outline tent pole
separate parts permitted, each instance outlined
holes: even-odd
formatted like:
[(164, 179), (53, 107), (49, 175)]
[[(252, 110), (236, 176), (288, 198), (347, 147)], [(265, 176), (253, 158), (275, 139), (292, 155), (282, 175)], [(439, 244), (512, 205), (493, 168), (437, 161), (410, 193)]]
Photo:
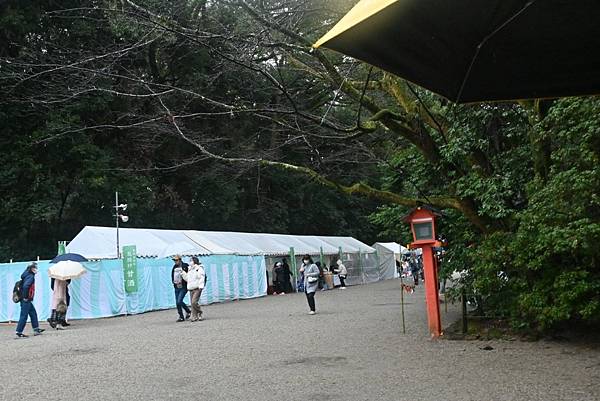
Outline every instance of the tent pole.
[(359, 258), (358, 262), (359, 272), (361, 279), (361, 284), (363, 284), (365, 283), (364, 278), (362, 262), (362, 250), (359, 250)]
[(403, 334), (406, 334), (405, 324), (405, 320), (404, 301), (404, 294), (403, 296), (404, 290), (404, 285), (403, 281), (402, 274), (400, 275), (401, 289), (401, 308), (402, 326)]
[(376, 251), (375, 254), (377, 266), (378, 276), (378, 281), (381, 281), (382, 278), (380, 261), (378, 249), (376, 248), (375, 247)]
[(294, 247), (290, 247), (289, 253), (290, 261), (292, 265), (294, 281), (294, 286), (295, 292), (298, 292), (297, 284), (297, 280), (298, 276), (296, 260)]
[(119, 206), (118, 199), (118, 192), (115, 192), (115, 203), (116, 223), (116, 241), (117, 255), (117, 259), (120, 259), (119, 235), (119, 209), (118, 204)]

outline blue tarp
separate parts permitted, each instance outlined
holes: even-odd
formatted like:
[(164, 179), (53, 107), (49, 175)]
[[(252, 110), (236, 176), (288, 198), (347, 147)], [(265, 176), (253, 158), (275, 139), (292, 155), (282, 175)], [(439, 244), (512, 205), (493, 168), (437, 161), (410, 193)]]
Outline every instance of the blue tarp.
[[(71, 303), (68, 313), (69, 319), (95, 318), (138, 313), (175, 307), (174, 292), (170, 276), (173, 263), (169, 258), (160, 259), (141, 258), (137, 259), (138, 292), (134, 294), (125, 294), (122, 260), (106, 260), (82, 263), (88, 272), (81, 279), (73, 280), (69, 288)], [(203, 304), (260, 297), (266, 295), (267, 286), (265, 261), (263, 256), (214, 255), (201, 258), (209, 279), (199, 301)], [(18, 321), (20, 306), (12, 302), (12, 289), (29, 262), (0, 264), (0, 321)], [(51, 298), (50, 279), (47, 272), (49, 265), (48, 261), (38, 261), (39, 272), (36, 276), (36, 295), (34, 301), (40, 320), (49, 318)]]

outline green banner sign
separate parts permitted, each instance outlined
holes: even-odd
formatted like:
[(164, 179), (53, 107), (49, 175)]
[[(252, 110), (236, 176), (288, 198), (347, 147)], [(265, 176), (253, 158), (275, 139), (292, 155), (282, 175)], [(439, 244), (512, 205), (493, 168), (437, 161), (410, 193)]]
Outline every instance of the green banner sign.
[(296, 260), (295, 252), (294, 247), (290, 247), (289, 255), (290, 257), (290, 262), (292, 270), (292, 274), (295, 278), (296, 277), (298, 276)]
[(66, 253), (66, 241), (60, 241), (59, 240), (58, 245), (57, 255), (62, 255)]
[(128, 246), (124, 246), (122, 254), (123, 256), (123, 263), (124, 277), (125, 289), (126, 293), (133, 293), (137, 292), (138, 288), (137, 273), (137, 254), (135, 245)]

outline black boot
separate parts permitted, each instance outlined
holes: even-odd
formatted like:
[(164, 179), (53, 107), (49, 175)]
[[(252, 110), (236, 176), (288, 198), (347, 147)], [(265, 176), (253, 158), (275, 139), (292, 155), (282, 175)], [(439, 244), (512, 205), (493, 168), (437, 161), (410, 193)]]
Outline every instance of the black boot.
[(57, 313), (55, 309), (54, 308), (51, 312), (51, 315), (49, 319), (47, 319), (47, 321), (49, 324), (51, 328), (55, 329), (57, 325)]
[(67, 327), (71, 325), (66, 321), (67, 310), (61, 314), (60, 315), (57, 319), (58, 324), (59, 324), (63, 327)]
[(62, 327), (66, 327), (65, 326), (63, 323), (66, 317), (66, 314), (60, 313), (57, 312), (56, 317), (56, 325), (57, 330), (62, 330)]

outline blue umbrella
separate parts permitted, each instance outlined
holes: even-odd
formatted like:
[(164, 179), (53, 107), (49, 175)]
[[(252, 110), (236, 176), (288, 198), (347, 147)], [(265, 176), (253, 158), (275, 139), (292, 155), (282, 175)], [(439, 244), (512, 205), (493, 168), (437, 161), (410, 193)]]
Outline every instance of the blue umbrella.
[(63, 261), (85, 262), (89, 261), (83, 256), (79, 254), (73, 253), (64, 253), (66, 254), (59, 255), (50, 261), (50, 263), (57, 263)]

